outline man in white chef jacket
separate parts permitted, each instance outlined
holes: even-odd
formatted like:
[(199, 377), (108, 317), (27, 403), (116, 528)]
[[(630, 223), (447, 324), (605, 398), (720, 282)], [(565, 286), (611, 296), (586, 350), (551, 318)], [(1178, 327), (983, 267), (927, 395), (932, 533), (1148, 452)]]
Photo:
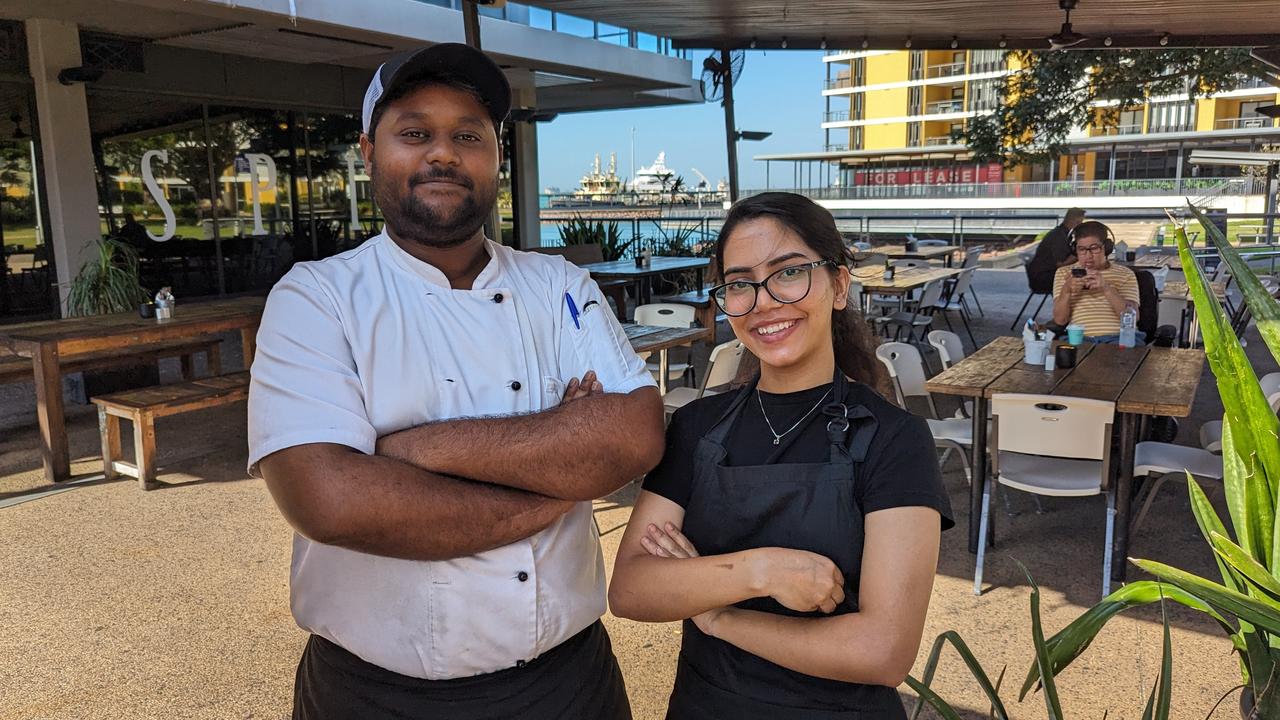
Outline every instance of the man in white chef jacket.
[(482, 226), (496, 202), (500, 127), (510, 108), (510, 88), (500, 68), (480, 51), (458, 44), (439, 44), (394, 58), (381, 67), (366, 92), (360, 144), (386, 230), (348, 253), (295, 266), (271, 291), (259, 332), (249, 403), (250, 469), (260, 474), (295, 533), (291, 574), (292, 611), (300, 627), (312, 633), (297, 671), (294, 718), (544, 718), (593, 720), (630, 717), (625, 688), (600, 617), (606, 608), (605, 573), (590, 502), (654, 467), (663, 449), (662, 404), (653, 382), (588, 274), (557, 257), (514, 251), (485, 238)]

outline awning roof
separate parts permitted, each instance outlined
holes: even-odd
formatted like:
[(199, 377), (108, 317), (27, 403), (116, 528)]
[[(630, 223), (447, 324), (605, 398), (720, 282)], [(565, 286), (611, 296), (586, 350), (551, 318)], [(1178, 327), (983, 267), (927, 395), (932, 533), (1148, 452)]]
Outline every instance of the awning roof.
[[(706, 48), (748, 48), (754, 39), (757, 49), (779, 49), (785, 39), (788, 48), (861, 49), (902, 49), (910, 38), (912, 48), (967, 48), (996, 48), (1004, 37), (1008, 48), (1049, 49), (1045, 38), (1057, 32), (1064, 16), (1054, 0), (812, 0), (800, 3), (769, 0), (645, 0), (637, 2), (610, 0), (531, 0), (530, 5), (671, 38), (677, 47)], [(1280, 13), (1275, 0), (1123, 0), (1082, 0), (1071, 16), (1074, 30), (1091, 38), (1079, 47), (1102, 46), (1103, 39), (1110, 35), (1113, 47), (1157, 47), (1163, 33), (1169, 33), (1168, 45), (1190, 47), (1223, 46), (1256, 47), (1280, 44)]]

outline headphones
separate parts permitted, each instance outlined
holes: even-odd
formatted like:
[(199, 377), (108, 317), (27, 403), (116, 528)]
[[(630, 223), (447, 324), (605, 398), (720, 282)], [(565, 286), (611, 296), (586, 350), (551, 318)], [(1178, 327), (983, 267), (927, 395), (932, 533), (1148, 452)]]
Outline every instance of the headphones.
[(1081, 223), (1071, 230), (1068, 236), (1068, 245), (1071, 255), (1078, 257), (1077, 246), (1078, 236), (1083, 228), (1085, 236), (1095, 237), (1099, 234), (1096, 228), (1102, 228), (1104, 256), (1109, 256), (1113, 251), (1116, 244), (1115, 237), (1110, 227), (1098, 221), (1087, 221)]

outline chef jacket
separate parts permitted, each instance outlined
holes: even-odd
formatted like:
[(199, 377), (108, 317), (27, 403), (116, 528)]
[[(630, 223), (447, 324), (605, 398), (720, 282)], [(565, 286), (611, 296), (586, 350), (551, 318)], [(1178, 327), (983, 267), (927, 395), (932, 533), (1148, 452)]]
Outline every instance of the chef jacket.
[[(452, 289), (443, 272), (405, 252), (384, 232), (350, 251), (319, 261), (296, 264), (270, 292), (258, 334), (249, 399), (249, 472), (267, 455), (300, 444), (335, 443), (372, 455), (377, 437), (434, 421), (538, 412), (560, 404), (567, 380), (594, 369), (607, 393), (627, 393), (654, 383), (589, 274), (556, 256), (518, 251), (486, 240), (490, 259), (469, 290)], [(550, 650), (596, 621), (606, 609), (605, 572), (590, 502), (583, 502), (541, 532), (505, 547), (446, 561), (412, 561), (363, 553), (294, 536), (290, 583), (292, 613), (301, 628), (330, 640), (367, 661), (404, 675), (428, 679), (467, 677), (516, 666)]]

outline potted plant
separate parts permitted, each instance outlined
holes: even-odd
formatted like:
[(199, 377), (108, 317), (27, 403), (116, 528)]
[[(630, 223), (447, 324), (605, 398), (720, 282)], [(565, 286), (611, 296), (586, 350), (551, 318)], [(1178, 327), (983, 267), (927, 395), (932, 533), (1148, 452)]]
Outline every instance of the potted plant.
[[(118, 240), (107, 238), (95, 242), (96, 255), (85, 263), (70, 284), (66, 304), (67, 316), (87, 316), (134, 311), (150, 297), (139, 281), (139, 256), (132, 246)], [(120, 390), (159, 384), (158, 366), (150, 364), (114, 370), (84, 372), (85, 394), (89, 397)]]
[[(1048, 664), (1052, 674), (1060, 672), (1084, 651), (1110, 618), (1127, 609), (1166, 598), (1211, 616), (1232, 642), (1242, 673), (1241, 715), (1245, 718), (1280, 718), (1280, 536), (1280, 443), (1276, 442), (1280, 426), (1221, 305), (1213, 298), (1202, 270), (1191, 254), (1184, 227), (1178, 226), (1175, 233), (1182, 263), (1201, 323), (1206, 352), (1224, 407), (1222, 451), (1225, 490), (1232, 530), (1228, 530), (1197, 483), (1188, 475), (1188, 489), (1196, 522), (1215, 555), (1220, 579), (1210, 580), (1164, 564), (1145, 560), (1131, 561), (1164, 582), (1136, 581), (1115, 591), (1047, 641)], [(1271, 355), (1280, 359), (1280, 304), (1265, 289), (1218, 227), (1195, 207), (1190, 208), (1234, 275)], [(1022, 687), (1023, 696), (1041, 682), (1041, 671), (1033, 666)]]
[(132, 247), (116, 239), (102, 239), (95, 242), (96, 257), (84, 265), (70, 284), (66, 305), (68, 316), (85, 316), (130, 311), (148, 299), (147, 291), (140, 284), (138, 255)]
[(568, 222), (559, 226), (560, 237), (565, 246), (597, 244), (601, 247), (603, 260), (607, 262), (621, 259), (626, 251), (632, 244), (632, 240), (624, 241), (617, 221), (610, 221), (607, 226), (603, 221), (592, 222), (576, 214)]

